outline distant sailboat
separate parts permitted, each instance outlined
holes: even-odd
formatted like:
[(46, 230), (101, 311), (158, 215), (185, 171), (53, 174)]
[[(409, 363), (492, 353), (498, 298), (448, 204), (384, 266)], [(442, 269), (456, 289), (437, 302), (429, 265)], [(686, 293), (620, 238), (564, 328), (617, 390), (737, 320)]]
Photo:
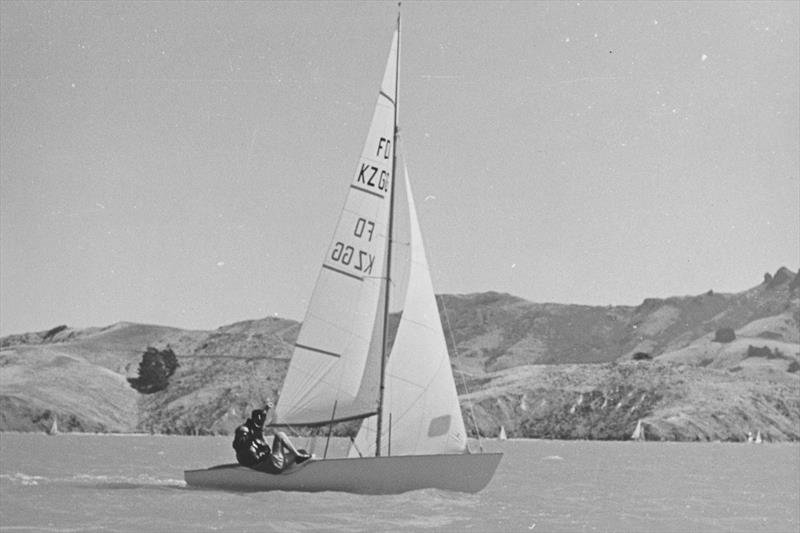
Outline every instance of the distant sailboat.
[(56, 435), (59, 433), (57, 420), (57, 416), (54, 415), (52, 423), (50, 427), (47, 431), (48, 436), (49, 435)]
[(747, 443), (752, 443), (754, 442), (754, 438), (752, 432), (750, 431), (748, 431), (747, 436)]
[(762, 436), (760, 430), (758, 430), (755, 439), (754, 443), (762, 443)]
[[(337, 491), (379, 494), (394, 494), (426, 487), (476, 493), (489, 483), (501, 459), (501, 453), (468, 453), (467, 438), (407, 173), (405, 177), (405, 200), (395, 196), (397, 129), (397, 82), (399, 51), (399, 19), (366, 143), (307, 310), (275, 411), (273, 425), (324, 426), (351, 420), (363, 420), (347, 457), (313, 459), (274, 474), (259, 466), (252, 468), (231, 464), (184, 472), (189, 486), (230, 490)], [(390, 351), (388, 340), (389, 290), (394, 291), (393, 250), (398, 245), (409, 249), (407, 286), (403, 298), (403, 313)], [(404, 202), (407, 209), (410, 238), (401, 244), (393, 238), (393, 215)]]
[(501, 426), (500, 431), (498, 437), (499, 440), (507, 440), (507, 435), (504, 426)]
[(645, 441), (646, 439), (645, 431), (644, 426), (641, 420), (639, 420), (634, 431), (631, 436), (631, 440), (636, 441)]

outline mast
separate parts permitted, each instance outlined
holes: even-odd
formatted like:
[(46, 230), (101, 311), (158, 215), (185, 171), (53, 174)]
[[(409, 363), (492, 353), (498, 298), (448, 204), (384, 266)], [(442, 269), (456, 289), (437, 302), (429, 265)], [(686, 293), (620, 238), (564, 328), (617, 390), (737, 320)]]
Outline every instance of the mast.
[(397, 162), (397, 147), (398, 129), (397, 125), (399, 98), (400, 34), (401, 23), (400, 14), (401, 2), (398, 2), (396, 62), (395, 67), (395, 90), (392, 161), (392, 175), (390, 185), (389, 211), (387, 233), (386, 279), (385, 286), (382, 334), (382, 343), (381, 364), (376, 435), (376, 456), (381, 456), (381, 438), (383, 427), (383, 410), (385, 387), (385, 377), (388, 354), (388, 328), (390, 305), (391, 268), (393, 233), (394, 203)]

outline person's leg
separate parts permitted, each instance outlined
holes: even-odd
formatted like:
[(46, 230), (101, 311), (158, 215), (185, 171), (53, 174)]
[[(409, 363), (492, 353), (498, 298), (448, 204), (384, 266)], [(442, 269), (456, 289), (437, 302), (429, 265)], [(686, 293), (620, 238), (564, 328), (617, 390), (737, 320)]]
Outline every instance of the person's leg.
[(274, 467), (279, 470), (283, 469), (285, 465), (285, 459), (284, 455), (283, 446), (280, 439), (276, 433), (273, 439), (273, 443), (271, 451), (270, 459)]
[[(300, 456), (305, 455), (300, 452), (297, 449), (292, 443), (284, 432), (280, 431), (275, 433), (275, 438), (273, 444), (273, 449), (278, 442), (285, 448), (289, 451), (296, 456)], [(272, 453), (275, 453), (274, 448)]]
[(284, 432), (275, 432), (274, 445), (281, 449), (285, 447), (292, 454), (288, 459), (296, 464), (300, 464), (307, 460), (312, 458), (313, 456), (304, 450), (297, 449), (289, 439)]

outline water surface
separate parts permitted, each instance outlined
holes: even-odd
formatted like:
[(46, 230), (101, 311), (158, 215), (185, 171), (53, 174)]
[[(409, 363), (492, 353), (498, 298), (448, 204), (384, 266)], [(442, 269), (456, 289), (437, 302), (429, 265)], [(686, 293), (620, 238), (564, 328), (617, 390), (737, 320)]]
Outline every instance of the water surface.
[(189, 489), (183, 481), (183, 471), (232, 461), (232, 450), (229, 437), (197, 437), (12, 434), (0, 434), (0, 531), (144, 531), (148, 532), (217, 531), (493, 531), (578, 532), (582, 531), (659, 532), (689, 531), (800, 532), (800, 444), (666, 443), (518, 440), (483, 442), (487, 450), (501, 449), (506, 453), (491, 484), (475, 496), (428, 489), (394, 496), (370, 496), (335, 493), (231, 493)]

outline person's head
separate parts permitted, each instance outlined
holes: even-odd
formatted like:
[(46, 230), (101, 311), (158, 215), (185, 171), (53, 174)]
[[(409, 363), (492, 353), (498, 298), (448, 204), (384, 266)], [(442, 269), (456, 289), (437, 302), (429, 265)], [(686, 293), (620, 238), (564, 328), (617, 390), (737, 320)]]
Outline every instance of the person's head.
[(257, 409), (252, 411), (251, 415), (251, 419), (256, 426), (260, 427), (265, 423), (266, 419), (266, 410)]

